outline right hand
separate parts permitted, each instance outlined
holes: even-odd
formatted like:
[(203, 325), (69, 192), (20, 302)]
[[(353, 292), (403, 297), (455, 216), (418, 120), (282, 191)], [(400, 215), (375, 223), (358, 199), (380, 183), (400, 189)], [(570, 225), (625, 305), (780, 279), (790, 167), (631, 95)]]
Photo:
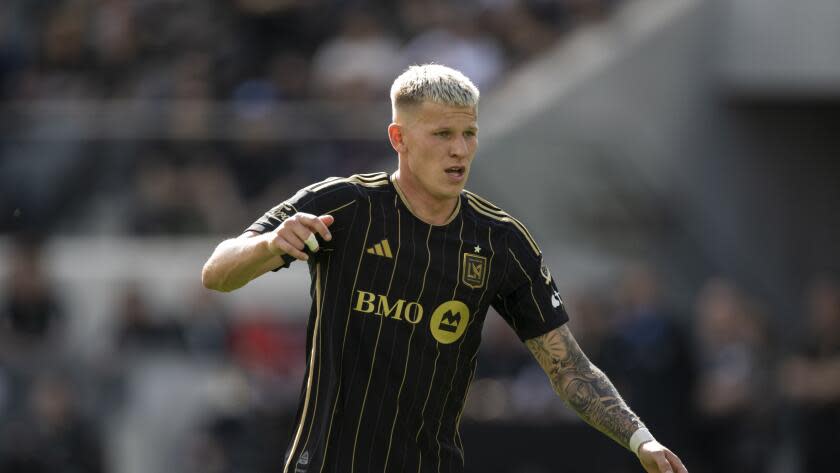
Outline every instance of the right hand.
[(323, 240), (328, 241), (332, 238), (328, 228), (334, 221), (334, 217), (330, 215), (317, 216), (306, 213), (298, 212), (287, 219), (273, 232), (267, 234), (269, 251), (278, 256), (288, 255), (301, 260), (308, 260), (308, 256), (304, 251), (306, 239), (313, 234), (320, 235)]
[(638, 458), (646, 472), (651, 473), (688, 473), (688, 471), (681, 461), (673, 452), (656, 441), (652, 440), (639, 445)]

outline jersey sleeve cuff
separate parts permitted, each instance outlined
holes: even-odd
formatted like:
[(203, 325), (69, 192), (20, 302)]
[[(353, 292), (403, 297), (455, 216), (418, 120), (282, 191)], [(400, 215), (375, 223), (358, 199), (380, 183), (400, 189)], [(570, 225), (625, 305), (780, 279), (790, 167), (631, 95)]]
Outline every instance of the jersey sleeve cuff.
[(265, 233), (271, 229), (267, 226), (260, 223), (254, 223), (248, 227), (245, 231), (252, 231), (261, 234)]
[(565, 324), (569, 319), (565, 314), (562, 316), (554, 319), (539, 327), (517, 331), (517, 335), (522, 342), (541, 336)]

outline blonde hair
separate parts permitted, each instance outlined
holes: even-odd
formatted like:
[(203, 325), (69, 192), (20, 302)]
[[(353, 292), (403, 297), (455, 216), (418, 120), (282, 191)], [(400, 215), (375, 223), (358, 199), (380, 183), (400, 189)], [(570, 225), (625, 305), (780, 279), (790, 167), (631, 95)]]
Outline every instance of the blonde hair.
[(391, 87), (390, 94), (394, 118), (399, 107), (418, 105), (427, 101), (451, 106), (477, 108), (480, 96), (478, 88), (460, 71), (438, 64), (411, 65), (407, 70), (397, 77)]

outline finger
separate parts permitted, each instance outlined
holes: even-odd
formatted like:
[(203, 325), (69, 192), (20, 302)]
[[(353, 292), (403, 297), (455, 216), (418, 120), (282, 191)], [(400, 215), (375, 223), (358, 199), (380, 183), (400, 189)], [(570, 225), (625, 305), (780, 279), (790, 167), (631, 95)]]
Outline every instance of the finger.
[(654, 461), (652, 461), (646, 464), (644, 462), (642, 465), (645, 470), (646, 473), (660, 473), (660, 468), (658, 464)]
[(299, 241), (299, 240), (293, 243), (287, 239), (280, 235), (274, 240), (274, 245), (286, 254), (298, 259), (304, 260), (308, 260), (308, 255), (302, 251), (303, 246), (303, 242)]
[(279, 230), (277, 233), (280, 237), (284, 239), (294, 247), (299, 250), (303, 251), (305, 246), (305, 241), (310, 233), (308, 229), (297, 222), (290, 222)]
[(319, 244), (316, 237), (315, 238), (315, 233), (310, 233), (306, 240), (304, 241), (305, 245), (309, 248), (309, 250), (313, 252), (317, 252), (319, 248)]
[(324, 224), (328, 227), (334, 223), (335, 219), (332, 215), (326, 214), (319, 217)]
[(307, 224), (306, 217), (298, 217), (297, 219), (286, 221), (286, 229), (298, 239), (299, 239), (302, 245), (298, 248), (302, 250), (305, 243), (312, 233), (312, 231)]
[(656, 460), (660, 473), (673, 473), (671, 466), (667, 459), (663, 456), (659, 456)]
[(688, 473), (688, 471), (678, 456), (672, 452), (666, 449), (665, 453), (666, 457), (672, 466), (676, 469), (677, 473)]
[(325, 215), (320, 217), (310, 216), (301, 216), (300, 221), (313, 232), (317, 233), (326, 240), (331, 240), (331, 234), (327, 227), (329, 225), (324, 221), (327, 220), (331, 225), (334, 220), (333, 216)]
[(297, 238), (301, 240), (310, 251), (317, 252), (319, 248), (319, 244), (315, 235), (303, 221), (299, 221), (294, 224), (290, 224), (289, 228), (294, 233)]
[(648, 457), (649, 462), (650, 461), (653, 471), (660, 473), (674, 473), (668, 461), (663, 452), (659, 451), (654, 453)]

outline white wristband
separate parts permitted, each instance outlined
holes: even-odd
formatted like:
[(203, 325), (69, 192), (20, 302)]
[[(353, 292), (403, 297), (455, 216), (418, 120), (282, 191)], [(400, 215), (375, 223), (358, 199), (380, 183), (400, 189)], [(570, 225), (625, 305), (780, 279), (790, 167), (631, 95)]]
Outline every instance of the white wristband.
[(646, 442), (650, 441), (654, 441), (655, 439), (647, 428), (640, 428), (634, 432), (629, 440), (629, 448), (632, 452), (638, 456), (638, 450), (641, 445)]

